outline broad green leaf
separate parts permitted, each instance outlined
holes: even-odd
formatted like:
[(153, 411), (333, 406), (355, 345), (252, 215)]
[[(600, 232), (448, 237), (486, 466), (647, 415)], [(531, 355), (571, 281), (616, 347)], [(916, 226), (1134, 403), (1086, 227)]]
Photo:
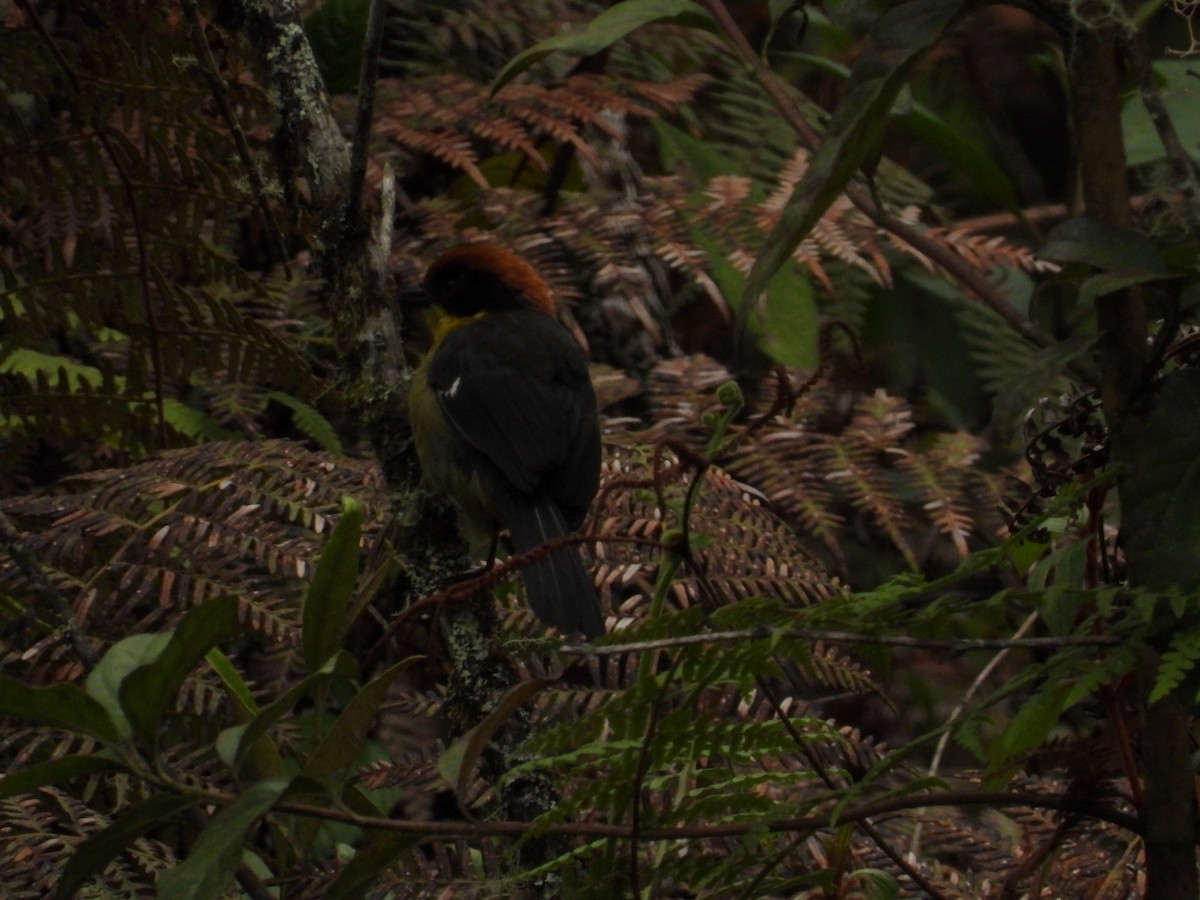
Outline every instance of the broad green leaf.
[(356, 665), (348, 654), (341, 652), (328, 659), (320, 669), (302, 679), (246, 724), (232, 727), (222, 732), (217, 741), (217, 750), (223, 761), (235, 771), (239, 769), (245, 756), (268, 730), (293, 708), (300, 699), (338, 673), (348, 677)]
[(13, 716), (36, 724), (59, 728), (78, 734), (89, 735), (109, 744), (117, 744), (122, 738), (122, 732), (104, 705), (75, 684), (61, 683), (45, 687), (31, 687), (6, 676), (0, 676), (0, 714)]
[(64, 867), (55, 892), (56, 900), (69, 900), (91, 878), (102, 871), (113, 859), (150, 828), (183, 810), (199, 802), (197, 798), (174, 794), (161, 794), (143, 801), (124, 812), (106, 828), (90, 836), (75, 852)]
[(331, 93), (342, 93), (355, 90), (358, 83), (370, 5), (370, 0), (325, 0), (304, 21), (304, 29), (327, 89)]
[(714, 25), (706, 11), (690, 0), (624, 0), (607, 9), (583, 27), (548, 38), (521, 52), (504, 66), (493, 82), (491, 89), (493, 95), (516, 76), (550, 54), (558, 52), (582, 56), (587, 56), (603, 51), (640, 27), (661, 22), (667, 22), (710, 28)]
[(278, 748), (264, 733), (260, 733), (238, 758), (239, 743), (245, 731), (245, 727), (259, 715), (260, 710), (248, 687), (229, 659), (214, 647), (206, 654), (206, 659), (224, 685), (233, 707), (235, 716), (243, 726), (224, 730), (218, 737), (217, 745), (218, 754), (237, 774), (240, 779), (255, 781), (284, 774), (283, 761)]
[(497, 704), (480, 723), (450, 745), (437, 761), (438, 772), (453, 787), (460, 801), (465, 797), (475, 765), (495, 733), (522, 706), (532, 697), (557, 681), (552, 679), (536, 679), (527, 682), (523, 682), (506, 691)]
[(1182, 273), (1175, 275), (1167, 275), (1151, 272), (1129, 273), (1102, 272), (1086, 279), (1080, 287), (1079, 298), (1081, 303), (1090, 303), (1099, 298), (1135, 285), (1172, 278), (1183, 277)]
[[(1012, 210), (1019, 210), (1020, 205), (1011, 178), (995, 161), (983, 144), (949, 124), (933, 109), (919, 102), (914, 102), (905, 109), (892, 108), (891, 115), (906, 126), (911, 133), (967, 178), (973, 187), (1000, 205)], [(815, 54), (797, 54), (796, 57), (815, 67), (844, 79), (849, 77), (851, 71), (849, 67), (835, 60)]]
[(661, 119), (654, 119), (650, 124), (658, 139), (660, 161), (667, 171), (675, 171), (681, 162), (687, 166), (701, 183), (705, 183), (718, 176), (736, 173), (738, 166), (734, 161), (721, 153), (712, 143), (696, 139), (682, 130)]
[(317, 780), (339, 775), (359, 757), (380, 706), (386, 698), (391, 683), (420, 657), (410, 657), (395, 664), (365, 686), (352, 698), (337, 718), (319, 746), (306, 763), (302, 775)]
[(1131, 585), (1164, 592), (1173, 589), (1190, 592), (1200, 587), (1200, 399), (1200, 370), (1180, 370), (1167, 377), (1155, 400), (1121, 493), (1122, 515), (1122, 535), (1127, 556)]
[(128, 740), (132, 735), (131, 725), (121, 704), (119, 692), (122, 683), (129, 674), (145, 663), (154, 660), (170, 640), (171, 632), (154, 634), (135, 634), (116, 643), (106, 652), (86, 680), (87, 693), (106, 709), (116, 726), (122, 740)]
[(1168, 276), (1170, 272), (1159, 249), (1146, 234), (1093, 218), (1080, 217), (1065, 221), (1051, 230), (1039, 252), (1040, 257), (1058, 263), (1082, 263), (1104, 271), (1136, 275)]
[(739, 309), (737, 304), (747, 302), (743, 289), (746, 280), (711, 239), (694, 229), (693, 234), (697, 244), (706, 252), (709, 271), (723, 295), (738, 311), (738, 318), (745, 322), (753, 334), (758, 335), (763, 350), (774, 360), (789, 366), (806, 368), (817, 364), (820, 314), (809, 282), (796, 266), (785, 266), (768, 287), (760, 314)]
[[(1195, 78), (1195, 60), (1179, 59), (1175, 60), (1160, 60), (1153, 63), (1153, 68), (1162, 85), (1161, 93), (1171, 119), (1186, 151), (1194, 162), (1200, 162), (1200, 86)], [(1122, 117), (1122, 129), (1125, 140), (1127, 160), (1130, 165), (1140, 165), (1165, 158), (1166, 152), (1153, 122), (1142, 103), (1139, 95), (1135, 94), (1126, 102)]]
[(212, 818), (194, 843), (186, 859), (159, 877), (157, 893), (158, 900), (215, 900), (222, 895), (240, 862), (246, 833), (257, 821), (275, 805), (289, 786), (288, 778), (269, 778), (254, 784), (241, 793), (235, 801)]
[(224, 685), (238, 715), (247, 717), (247, 721), (260, 710), (248, 686), (229, 658), (217, 648), (211, 648), (204, 657)]
[(130, 672), (119, 684), (118, 697), (135, 736), (148, 746), (152, 745), (159, 720), (176, 695), (183, 682), (214, 644), (235, 634), (239, 629), (236, 598), (228, 595), (215, 598), (192, 610), (183, 618), (174, 632), (169, 633), (169, 639), (154, 657)]
[(914, 103), (911, 109), (898, 116), (910, 132), (968, 179), (973, 189), (1000, 205), (1011, 210), (1019, 210), (1020, 204), (1012, 181), (981, 143), (953, 127), (924, 104)]
[(880, 150), (893, 103), (906, 83), (910, 72), (948, 26), (974, 5), (974, 0), (911, 0), (883, 15), (872, 30), (869, 43), (854, 65), (846, 90), (802, 179), (797, 183), (772, 232), (768, 235), (746, 282), (737, 330), (737, 344), (741, 346), (750, 309), (797, 247), (858, 172)]
[(406, 851), (419, 845), (422, 839), (417, 836), (389, 832), (379, 835), (365, 846), (356, 851), (355, 856), (342, 868), (337, 877), (324, 893), (324, 900), (360, 900), (373, 887), (378, 877)]
[(820, 316), (810, 283), (796, 266), (784, 266), (767, 287), (762, 327), (764, 348), (775, 361), (790, 367), (811, 368), (817, 365)]
[(69, 755), (38, 764), (11, 771), (0, 777), (0, 799), (26, 793), (40, 787), (101, 773), (126, 770), (126, 766), (114, 758), (96, 753), (85, 755)]
[(302, 626), (305, 667), (307, 672), (314, 673), (341, 648), (342, 640), (348, 626), (347, 615), (356, 584), (359, 564), (363, 509), (358, 502), (346, 496), (343, 500), (343, 512), (321, 553), (304, 601)]

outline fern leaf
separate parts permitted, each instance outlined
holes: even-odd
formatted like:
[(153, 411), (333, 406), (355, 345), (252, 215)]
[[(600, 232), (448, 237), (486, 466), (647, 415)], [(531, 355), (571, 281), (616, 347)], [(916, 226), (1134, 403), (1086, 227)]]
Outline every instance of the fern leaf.
[(1177, 629), (1168, 648), (1162, 655), (1148, 702), (1152, 704), (1174, 691), (1194, 669), (1200, 657), (1200, 633), (1190, 629)]
[(321, 449), (334, 454), (341, 455), (343, 451), (340, 439), (330, 422), (316, 409), (298, 398), (279, 391), (272, 391), (267, 394), (267, 399), (275, 401), (291, 409), (296, 426)]

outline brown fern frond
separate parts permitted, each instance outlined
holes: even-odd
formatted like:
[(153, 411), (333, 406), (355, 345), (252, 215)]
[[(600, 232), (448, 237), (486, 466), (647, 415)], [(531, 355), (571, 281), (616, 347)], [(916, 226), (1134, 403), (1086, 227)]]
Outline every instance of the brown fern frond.
[[(697, 558), (704, 575), (684, 575), (673, 588), (672, 600), (681, 608), (693, 607), (704, 597), (706, 603), (729, 604), (753, 596), (772, 596), (790, 605), (803, 606), (823, 600), (838, 590), (785, 524), (763, 505), (758, 494), (715, 467), (707, 469), (690, 525), (697, 542)], [(664, 518), (653, 484), (666, 476), (654, 470), (653, 461), (638, 444), (608, 438), (599, 505), (593, 510), (592, 551), (599, 563), (596, 579), (614, 609), (629, 615), (646, 603), (660, 555), (658, 545), (665, 529), (680, 524)]]
[[(707, 76), (694, 74), (663, 84), (651, 84), (619, 76), (582, 73), (569, 76), (555, 84), (511, 83), (493, 97), (488, 85), (457, 74), (445, 74), (424, 81), (382, 85), (376, 112), (376, 134), (401, 149), (431, 156), (468, 175), (484, 190), (489, 185), (479, 166), (484, 157), (498, 152), (517, 152), (541, 171), (547, 168), (540, 146), (546, 139), (571, 147), (592, 167), (599, 163), (588, 129), (623, 144), (625, 131), (615, 126), (614, 117), (655, 118), (690, 101), (707, 81)], [(651, 100), (653, 107), (640, 103), (639, 99)], [(350, 108), (346, 100), (344, 116)]]
[[(68, 859), (87, 839), (111, 825), (114, 818), (69, 793), (53, 788), (43, 788), (37, 792), (0, 800), (0, 830), (5, 838), (0, 843), (0, 862), (6, 873), (5, 891), (12, 897), (43, 897), (52, 895)], [(130, 844), (128, 852), (116, 855), (92, 883), (105, 895), (152, 899), (157, 875), (179, 862), (173, 850), (163, 842), (140, 837)]]
[[(39, 558), (47, 575), (73, 603), (76, 619), (94, 640), (113, 641), (131, 632), (168, 629), (186, 610), (222, 593), (238, 596), (243, 623), (266, 643), (297, 648), (300, 602), (321, 540), (339, 514), (343, 495), (355, 496), (371, 511), (384, 509), (382, 478), (376, 467), (366, 462), (317, 454), (291, 442), (271, 441), (258, 443), (215, 443), (163, 454), (137, 466), (82, 475), (63, 493), (6, 500), (2, 508), (23, 530), (22, 540)], [(5, 645), (4, 659), (42, 672), (34, 680), (53, 678), (54, 640), (32, 646)], [(5, 556), (0, 556), (0, 587), (14, 597), (28, 596), (24, 573)]]
[[(312, 365), (292, 340), (310, 328), (283, 311), (299, 309), (308, 286), (285, 275), (267, 276), (244, 265), (263, 248), (251, 235), (274, 230), (267, 203), (249, 188), (246, 164), (196, 67), (177, 65), (195, 49), (176, 19), (158, 19), (147, 7), (130, 7), (91, 23), (66, 18), (56, 45), (75, 74), (47, 92), (48, 72), (60, 73), (59, 62), (33, 28), (0, 32), (0, 45), (14, 84), (34, 105), (27, 115), (12, 117), (4, 142), (0, 187), (7, 215), (0, 219), (0, 305), (11, 342), (0, 348), (4, 376), (0, 400), (14, 454), (38, 453), (86, 468), (143, 457), (149, 449), (219, 437), (225, 424), (255, 434), (265, 417), (265, 402), (219, 421), (198, 403), (212, 382), (223, 386), (235, 381), (313, 396)], [(248, 118), (267, 114), (268, 98), (248, 77), (230, 78), (227, 98)], [(262, 269), (286, 262), (270, 251)]]
[[(838, 560), (843, 558), (843, 545), (855, 522), (863, 522), (900, 552), (908, 566), (917, 566), (914, 536), (931, 529), (947, 538), (956, 556), (974, 534), (997, 534), (997, 514), (991, 504), (1000, 495), (999, 476), (990, 476), (975, 465), (980, 448), (978, 439), (966, 434), (947, 433), (917, 440), (911, 410), (903, 400), (878, 392), (852, 400), (819, 383), (799, 400), (791, 414), (781, 414), (761, 428), (734, 425), (730, 446), (717, 459), (731, 475), (759, 491), (802, 534), (816, 540)], [(708, 438), (704, 417), (720, 409), (714, 391), (732, 376), (712, 359), (693, 357), (668, 361), (655, 368), (647, 388), (650, 420), (656, 423), (656, 433), (676, 435), (699, 449)], [(768, 405), (765, 387), (748, 398), (752, 411)], [(849, 415), (838, 417), (831, 412), (849, 404)]]

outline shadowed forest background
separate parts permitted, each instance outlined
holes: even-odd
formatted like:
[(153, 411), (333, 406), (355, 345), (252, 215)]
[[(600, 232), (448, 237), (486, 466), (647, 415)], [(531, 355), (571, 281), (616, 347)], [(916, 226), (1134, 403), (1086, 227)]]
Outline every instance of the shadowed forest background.
[[(1184, 0), (1124, 6), (1109, 0), (993, 5), (961, 0), (809, 3), (671, 0), (483, 2), (22, 0), (0, 4), (0, 851), (7, 897), (506, 897), (1197, 897), (1195, 720), (1200, 652), (1200, 336), (1200, 6)], [(425, 338), (392, 299), (449, 246), (486, 239), (526, 256), (553, 288), (563, 320), (591, 357), (605, 441), (601, 491), (579, 541), (601, 597), (608, 634), (583, 646), (546, 632), (521, 599), (519, 557), (463, 582), (479, 550), (462, 545), (452, 509), (422, 489), (404, 415), (407, 378)]]

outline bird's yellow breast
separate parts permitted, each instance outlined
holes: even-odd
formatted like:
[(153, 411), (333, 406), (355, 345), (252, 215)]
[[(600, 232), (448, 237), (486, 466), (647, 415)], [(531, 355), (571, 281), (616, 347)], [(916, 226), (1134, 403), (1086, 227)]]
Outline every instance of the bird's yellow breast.
[(482, 474), (474, 458), (476, 454), (444, 415), (435, 390), (429, 385), (428, 370), (438, 347), (447, 334), (478, 317), (453, 317), (442, 314), (440, 323), (431, 323), (435, 338), (433, 347), (426, 355), (414, 374), (408, 394), (409, 416), (416, 448), (425, 480), (431, 489), (447, 494), (459, 511), (468, 542), (475, 546), (485, 544), (500, 527), (499, 511), (493, 499), (493, 490), (484, 483)]

